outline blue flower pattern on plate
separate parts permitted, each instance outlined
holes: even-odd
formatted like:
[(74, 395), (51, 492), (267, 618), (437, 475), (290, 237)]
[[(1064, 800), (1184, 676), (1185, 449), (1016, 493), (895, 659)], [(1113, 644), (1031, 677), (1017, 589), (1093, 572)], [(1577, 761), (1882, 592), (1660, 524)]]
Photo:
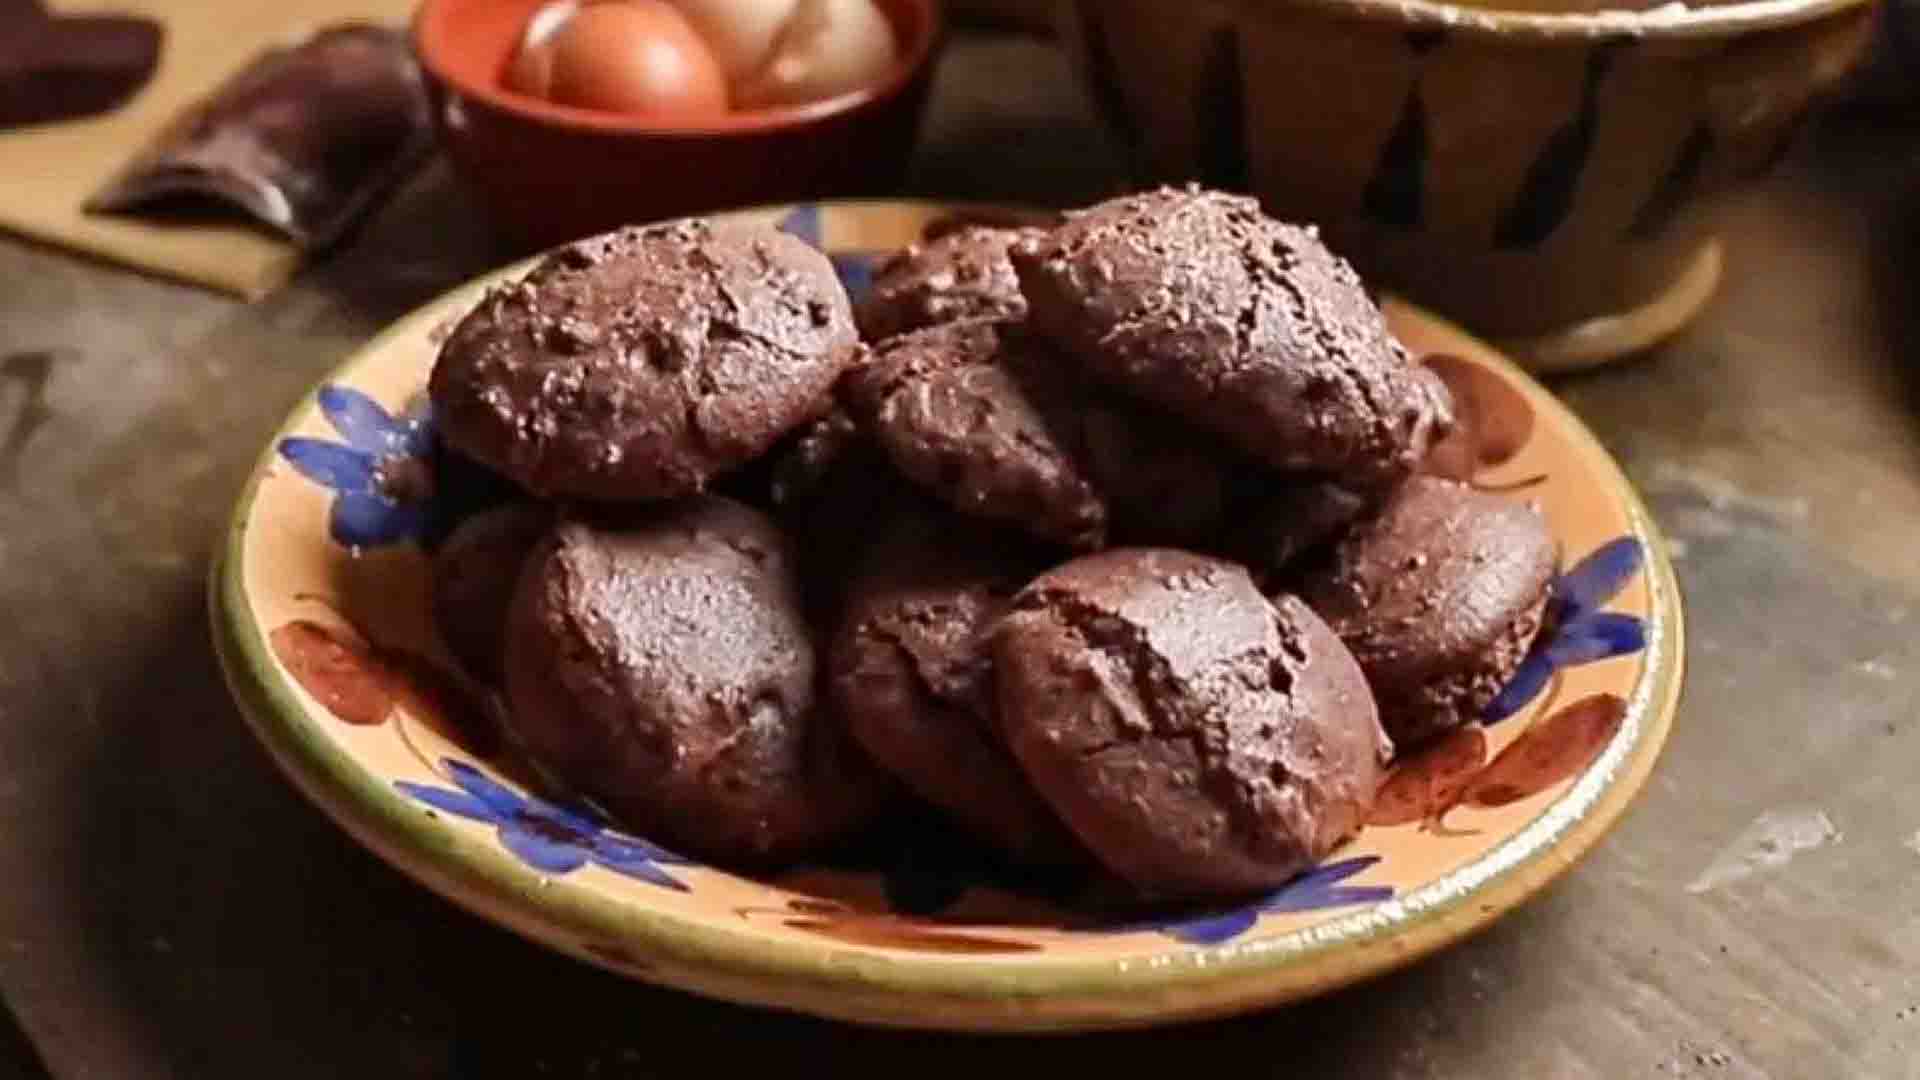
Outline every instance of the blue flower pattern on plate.
[(1641, 569), (1645, 553), (1639, 540), (1628, 535), (1605, 543), (1553, 582), (1543, 630), (1512, 679), (1484, 710), (1483, 719), (1491, 725), (1515, 715), (1540, 694), (1558, 670), (1642, 651), (1646, 646), (1646, 626), (1638, 616), (1602, 610)]
[(325, 384), (317, 393), (317, 405), (344, 442), (300, 436), (282, 438), (277, 452), (302, 475), (336, 492), (329, 514), (329, 533), (338, 544), (354, 549), (378, 547), (422, 538), (432, 522), (430, 498), (403, 498), (393, 480), (409, 470), (426, 477), (433, 439), (429, 408), (423, 403), (397, 418), (363, 392), (337, 384)]
[(518, 794), (468, 764), (449, 758), (442, 761), (457, 790), (396, 780), (395, 788), (425, 805), (470, 820), (495, 825), (499, 842), (529, 867), (548, 874), (568, 874), (590, 862), (626, 876), (675, 891), (688, 891), (688, 887), (662, 867), (691, 865), (689, 861), (642, 840), (613, 832), (585, 812), (571, 810)]
[(1331, 908), (1373, 904), (1393, 898), (1393, 887), (1382, 885), (1351, 886), (1342, 883), (1380, 862), (1379, 855), (1351, 857), (1311, 869), (1253, 903), (1225, 911), (1115, 927), (1116, 932), (1155, 930), (1189, 945), (1208, 946), (1223, 944), (1254, 928), (1262, 914), (1307, 912)]

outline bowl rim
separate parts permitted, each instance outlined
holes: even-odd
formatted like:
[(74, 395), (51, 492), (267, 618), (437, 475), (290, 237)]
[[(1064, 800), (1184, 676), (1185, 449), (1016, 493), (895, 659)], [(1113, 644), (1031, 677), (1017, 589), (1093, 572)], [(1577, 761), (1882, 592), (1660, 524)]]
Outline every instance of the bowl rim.
[[(1872, 6), (1877, 0), (1740, 0), (1734, 3), (1681, 6), (1678, 2), (1641, 10), (1612, 10), (1562, 13), (1518, 11), (1462, 5), (1436, 0), (1226, 0), (1228, 5), (1255, 17), (1265, 18), (1284, 9), (1309, 9), (1349, 18), (1397, 23), (1416, 28), (1465, 33), (1471, 36), (1572, 43), (1728, 36), (1809, 22), (1853, 8)], [(1073, 0), (1080, 4), (1102, 0)]]
[(834, 97), (798, 105), (726, 113), (690, 123), (589, 109), (546, 101), (494, 84), (463, 79), (442, 64), (446, 36), (452, 32), (451, 10), (465, 0), (422, 0), (409, 24), (408, 39), (417, 60), (429, 79), (465, 98), (544, 126), (589, 134), (645, 136), (664, 138), (707, 138), (792, 131), (837, 116), (852, 113), (903, 94), (928, 71), (946, 30), (942, 0), (895, 0), (916, 7), (924, 20), (922, 32), (908, 45), (884, 80)]
[[(333, 739), (279, 668), (247, 596), (243, 552), (257, 496), (274, 465), (276, 444), (314, 409), (317, 390), (379, 360), (391, 344), (439, 321), (454, 301), (524, 269), (531, 258), (460, 285), (394, 321), (315, 382), (273, 430), (244, 485), (207, 584), (213, 639), (222, 672), (245, 720), (295, 787), (342, 828), (396, 869), (461, 907), (568, 955), (625, 975), (717, 998), (887, 1026), (980, 1031), (1081, 1031), (1146, 1026), (1237, 1013), (1321, 993), (1401, 967), (1482, 929), (1560, 877), (1617, 822), (1644, 784), (1668, 736), (1685, 674), (1683, 603), (1664, 537), (1619, 465), (1571, 410), (1503, 356), (1485, 357), (1557, 423), (1619, 493), (1632, 535), (1645, 544), (1648, 598), (1646, 662), (1632, 688), (1620, 737), (1560, 797), (1480, 858), (1385, 903), (1276, 937), (1219, 946), (1169, 945), (1147, 956), (1026, 959), (878, 953), (831, 943), (791, 941), (604, 896), (531, 871), (494, 843), (451, 837)], [(615, 944), (634, 953), (624, 964), (585, 946), (591, 942)], [(813, 206), (901, 205), (902, 200), (826, 200)], [(741, 210), (741, 214), (776, 214), (778, 207)]]

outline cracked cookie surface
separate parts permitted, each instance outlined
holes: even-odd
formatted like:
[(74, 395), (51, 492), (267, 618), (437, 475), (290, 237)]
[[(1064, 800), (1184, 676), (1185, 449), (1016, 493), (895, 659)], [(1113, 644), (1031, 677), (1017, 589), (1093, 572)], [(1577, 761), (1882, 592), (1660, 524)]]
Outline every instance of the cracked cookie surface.
[(847, 380), (846, 395), (860, 421), (899, 471), (959, 511), (1012, 524), (1038, 537), (1076, 548), (1095, 548), (1104, 542), (1108, 519), (1107, 502), (1095, 488), (1080, 446), (1080, 409), (1073, 375), (1056, 352), (1014, 323), (977, 320), (943, 325), (893, 338)]
[(1387, 480), (1411, 471), (1452, 422), (1445, 389), (1412, 365), (1352, 268), (1326, 248), (1314, 230), (1269, 219), (1252, 198), (1198, 190), (1164, 188), (1110, 201), (1069, 216), (1064, 226), (1010, 250), (1036, 331), (1073, 355), (1092, 376), (1214, 431), (1273, 468), (1339, 474), (1352, 481)]
[(1073, 561), (1035, 579), (1017, 595), (994, 636), (993, 650), (1002, 732), (1030, 779), (1095, 855), (1145, 894), (1171, 898), (1229, 895), (1277, 887), (1357, 831), (1391, 752), (1359, 667), (1331, 630), (1296, 598), (1263, 598), (1242, 567), (1173, 549), (1116, 549)]
[(849, 300), (825, 256), (797, 239), (770, 228), (689, 220), (604, 234), (557, 249), (519, 281), (496, 287), (456, 326), (443, 346), (429, 384), (439, 430), (452, 446), (504, 474), (535, 495), (615, 501), (666, 499), (703, 491), (711, 478), (758, 458), (784, 434), (826, 411), (831, 387), (858, 354)]
[(763, 513), (715, 495), (662, 506), (633, 508), (613, 519), (563, 521), (534, 552), (523, 572), (512, 610), (505, 665), (512, 731), (531, 760), (644, 834), (684, 853), (736, 864), (774, 864), (803, 856), (858, 826), (872, 813), (889, 785), (816, 700), (816, 659), (789, 543)]
[(1021, 862), (1072, 866), (1087, 861), (1083, 851), (1025, 778), (1004, 745), (997, 727), (989, 633), (1011, 597), (1042, 564), (1033, 551), (952, 516), (911, 510), (895, 517), (854, 576), (848, 609), (830, 647), (829, 682), (836, 706), (851, 732), (872, 757), (918, 795), (952, 815), (985, 841)]
[(950, 231), (889, 258), (876, 269), (871, 286), (856, 308), (856, 320), (865, 340), (877, 342), (898, 334), (950, 322), (976, 318), (1019, 319), (1026, 314), (1026, 304), (1007, 252), (1012, 245), (1044, 236), (1040, 229), (969, 226)]

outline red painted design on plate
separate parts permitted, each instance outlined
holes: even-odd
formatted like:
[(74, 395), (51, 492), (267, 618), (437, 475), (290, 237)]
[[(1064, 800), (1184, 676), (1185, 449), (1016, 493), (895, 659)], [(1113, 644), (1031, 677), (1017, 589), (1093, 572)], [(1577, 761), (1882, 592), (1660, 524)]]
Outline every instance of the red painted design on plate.
[(384, 723), (393, 707), (392, 678), (388, 669), (363, 642), (311, 620), (294, 620), (273, 631), (269, 641), (276, 656), (306, 691), (343, 722), (364, 727)]
[(1380, 789), (1367, 821), (1370, 826), (1394, 826), (1418, 822), (1423, 831), (1444, 832), (1443, 818), (1458, 805), (1498, 808), (1540, 793), (1585, 771), (1619, 730), (1626, 712), (1624, 700), (1615, 694), (1601, 693), (1588, 696), (1535, 721), (1489, 763), (1486, 759), (1487, 740), (1478, 724), (1462, 727), (1397, 764)]
[(1484, 732), (1477, 724), (1459, 728), (1397, 764), (1380, 789), (1368, 818), (1368, 825), (1393, 826), (1417, 822), (1428, 829), (1453, 807), (1486, 762), (1487, 744)]
[(417, 720), (474, 757), (490, 760), (498, 758), (503, 744), (499, 726), (457, 677), (423, 655), (404, 650), (379, 648), (351, 632), (306, 619), (296, 619), (271, 632), (269, 641), (276, 656), (306, 691), (342, 722), (358, 726), (377, 726), (400, 714)]
[(1479, 807), (1501, 807), (1539, 793), (1584, 771), (1618, 732), (1625, 718), (1626, 702), (1616, 694), (1598, 693), (1579, 700), (1533, 723), (1476, 776), (1462, 794), (1460, 802)]

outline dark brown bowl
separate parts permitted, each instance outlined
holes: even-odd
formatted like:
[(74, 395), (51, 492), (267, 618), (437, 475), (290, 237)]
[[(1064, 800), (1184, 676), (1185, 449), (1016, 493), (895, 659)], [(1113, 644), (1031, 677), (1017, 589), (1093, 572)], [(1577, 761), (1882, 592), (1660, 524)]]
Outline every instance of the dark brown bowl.
[(528, 18), (544, 0), (424, 0), (414, 17), (413, 44), (431, 88), (440, 140), (460, 176), (476, 191), (509, 241), (533, 250), (627, 224), (749, 205), (892, 193), (903, 179), (925, 106), (941, 23), (938, 0), (876, 0), (895, 28), (902, 58), (889, 78), (873, 87), (803, 106), (735, 113), (691, 127), (555, 104), (508, 90), (500, 80)]

